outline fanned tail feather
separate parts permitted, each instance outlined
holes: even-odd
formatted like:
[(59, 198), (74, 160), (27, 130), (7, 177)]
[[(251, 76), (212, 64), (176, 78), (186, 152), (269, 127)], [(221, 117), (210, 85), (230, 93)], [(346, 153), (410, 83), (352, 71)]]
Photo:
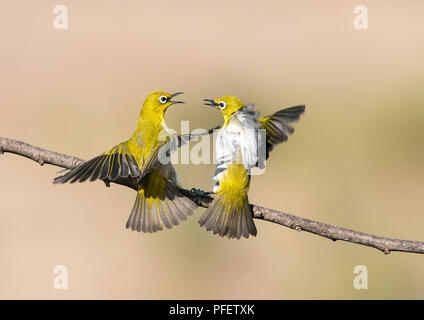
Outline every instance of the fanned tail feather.
[(134, 231), (151, 233), (163, 230), (163, 225), (168, 228), (172, 228), (174, 225), (178, 225), (180, 221), (186, 220), (193, 212), (198, 207), (195, 203), (181, 193), (176, 185), (162, 177), (158, 176), (154, 170), (153, 173), (146, 176), (146, 181), (139, 186), (139, 190), (132, 210), (125, 227)]
[(256, 236), (257, 232), (253, 219), (253, 214), (246, 195), (244, 200), (240, 205), (236, 205), (236, 202), (230, 202), (225, 198), (227, 194), (221, 194), (217, 193), (216, 197), (209, 207), (202, 216), (199, 221), (200, 225), (205, 227), (209, 231), (213, 231), (214, 234), (218, 234), (223, 237), (234, 238), (238, 239), (242, 236), (248, 239), (249, 235)]

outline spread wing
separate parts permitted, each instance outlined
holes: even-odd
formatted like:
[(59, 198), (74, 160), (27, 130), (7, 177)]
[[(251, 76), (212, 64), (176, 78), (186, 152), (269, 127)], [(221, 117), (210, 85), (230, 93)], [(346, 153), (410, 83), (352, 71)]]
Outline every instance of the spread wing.
[(258, 133), (259, 125), (257, 121), (259, 114), (253, 111), (254, 104), (249, 105), (245, 106), (237, 112), (235, 113), (235, 117), (240, 124), (241, 125), (239, 138), (237, 142), (240, 147), (241, 152), (244, 165), (246, 169), (250, 169), (251, 167), (255, 166), (258, 160)]
[(85, 162), (84, 162), (74, 169), (61, 176), (55, 178), (54, 181), (55, 184), (70, 182), (70, 183), (83, 182), (89, 179), (93, 181), (97, 179), (114, 181), (120, 178), (124, 178), (131, 177), (135, 178), (140, 176), (141, 172), (136, 160), (130, 153), (128, 148), (127, 141), (116, 146), (105, 153)]
[(178, 142), (178, 147), (180, 147), (183, 145), (184, 145), (190, 141), (197, 140), (197, 137), (213, 134), (211, 133), (215, 132), (213, 131), (221, 128), (221, 126), (217, 126), (201, 133), (191, 133), (177, 136)]
[(273, 150), (274, 146), (280, 143), (287, 141), (288, 135), (294, 133), (294, 128), (287, 123), (297, 122), (305, 110), (305, 105), (300, 105), (280, 110), (273, 114), (264, 118), (259, 119), (260, 129), (266, 129), (266, 158), (268, 158), (270, 150)]
[(115, 181), (120, 178), (142, 178), (154, 168), (159, 161), (166, 161), (166, 158), (159, 158), (164, 156), (169, 157), (170, 153), (176, 150), (177, 148), (191, 140), (193, 136), (197, 136), (206, 135), (212, 133), (215, 128), (213, 128), (203, 134), (175, 136), (168, 136), (150, 152), (148, 157), (144, 159), (140, 168), (135, 158), (130, 152), (128, 146), (128, 142), (124, 142), (114, 147), (105, 153), (83, 163), (65, 174), (54, 179), (55, 184), (70, 182), (70, 183), (83, 182), (87, 180), (94, 181), (97, 179), (104, 180)]

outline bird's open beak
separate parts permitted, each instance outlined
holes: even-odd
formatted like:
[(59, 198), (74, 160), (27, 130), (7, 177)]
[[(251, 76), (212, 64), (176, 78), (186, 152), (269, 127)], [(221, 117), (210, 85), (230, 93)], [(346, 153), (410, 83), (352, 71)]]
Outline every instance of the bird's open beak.
[(204, 103), (205, 101), (204, 105), (206, 105), (216, 107), (219, 105), (216, 103), (215, 102), (213, 99), (204, 99)]
[(173, 94), (172, 94), (169, 99), (169, 101), (171, 104), (172, 106), (173, 104), (186, 103), (183, 101), (176, 101), (172, 100), (175, 96), (185, 93), (183, 92), (178, 92)]

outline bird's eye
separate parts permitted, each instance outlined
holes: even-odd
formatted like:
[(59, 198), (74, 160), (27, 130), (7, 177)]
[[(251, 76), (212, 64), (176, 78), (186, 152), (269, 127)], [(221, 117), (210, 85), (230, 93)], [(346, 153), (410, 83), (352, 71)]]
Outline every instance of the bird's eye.
[(227, 105), (226, 106), (226, 102), (222, 101), (221, 100), (218, 104), (218, 108), (221, 110), (224, 110), (225, 109)]
[(168, 101), (168, 97), (164, 95), (163, 95), (159, 97), (159, 102), (163, 104), (167, 103)]

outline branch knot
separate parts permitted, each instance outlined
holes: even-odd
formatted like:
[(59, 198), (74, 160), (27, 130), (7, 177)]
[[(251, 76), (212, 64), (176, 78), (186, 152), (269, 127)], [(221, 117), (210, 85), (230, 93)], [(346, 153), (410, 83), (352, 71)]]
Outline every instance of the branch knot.
[(44, 161), (43, 157), (40, 155), (38, 155), (37, 160), (38, 163), (42, 166), (43, 166), (45, 162)]

